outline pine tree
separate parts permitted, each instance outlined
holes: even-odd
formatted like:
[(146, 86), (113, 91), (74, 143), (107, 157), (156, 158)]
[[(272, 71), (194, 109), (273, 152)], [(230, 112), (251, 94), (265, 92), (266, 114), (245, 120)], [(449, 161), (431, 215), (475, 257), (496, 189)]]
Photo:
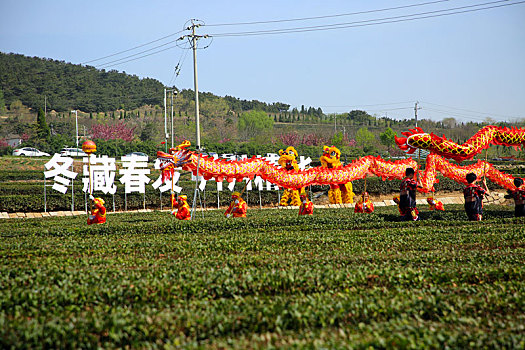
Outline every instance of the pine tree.
[(42, 139), (47, 139), (50, 135), (50, 129), (46, 121), (45, 114), (42, 108), (39, 108), (38, 114), (37, 117), (37, 126), (36, 124), (37, 130), (37, 136)]
[(0, 87), (0, 113), (6, 112), (5, 111), (5, 102), (3, 90)]

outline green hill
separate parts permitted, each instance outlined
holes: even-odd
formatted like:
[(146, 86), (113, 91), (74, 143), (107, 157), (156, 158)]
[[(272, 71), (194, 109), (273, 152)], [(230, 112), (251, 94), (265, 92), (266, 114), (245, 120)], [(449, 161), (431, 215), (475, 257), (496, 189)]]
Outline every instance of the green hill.
[[(58, 112), (65, 112), (74, 109), (89, 113), (114, 111), (119, 109), (128, 110), (133, 110), (146, 105), (163, 105), (164, 86), (160, 81), (149, 78), (142, 78), (113, 70), (107, 71), (88, 66), (77, 65), (55, 60), (0, 52), (0, 88), (3, 92), (6, 106), (19, 100), (24, 105), (36, 110), (44, 105), (44, 96), (46, 96), (48, 109)], [(206, 116), (206, 103), (211, 101), (222, 100), (226, 112), (230, 111), (239, 112), (256, 109), (277, 113), (282, 110), (288, 110), (290, 105), (279, 103), (268, 104), (260, 101), (247, 101), (228, 96), (220, 98), (210, 93), (201, 93), (200, 97), (205, 105), (204, 112)], [(191, 108), (191, 102), (194, 98), (192, 90), (184, 90), (179, 101), (179, 108), (185, 111)]]

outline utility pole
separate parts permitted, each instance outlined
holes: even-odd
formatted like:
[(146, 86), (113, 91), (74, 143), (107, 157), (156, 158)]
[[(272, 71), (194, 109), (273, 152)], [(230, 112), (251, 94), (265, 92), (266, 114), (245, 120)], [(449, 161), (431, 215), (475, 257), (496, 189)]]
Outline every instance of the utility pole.
[(197, 41), (202, 38), (208, 38), (208, 35), (196, 35), (194, 30), (202, 25), (196, 21), (199, 21), (195, 19), (191, 19), (191, 26), (184, 29), (191, 30), (191, 34), (185, 35), (179, 38), (178, 40), (181, 40), (185, 38), (191, 39), (189, 41), (191, 46), (193, 50), (193, 57), (194, 79), (195, 101), (195, 111), (196, 133), (196, 142), (197, 150), (201, 150), (200, 137), (200, 130), (199, 107), (198, 85), (197, 62), (197, 58), (196, 54), (197, 48)]
[(196, 26), (192, 19), (192, 43), (193, 55), (194, 77), (195, 103), (195, 109), (196, 131), (196, 136), (197, 150), (200, 150), (201, 145), (200, 144), (200, 132), (199, 111), (199, 107), (198, 84), (197, 72), (196, 49), (196, 43), (197, 39), (195, 33), (195, 28)]
[[(187, 38), (193, 50), (193, 57), (194, 79), (195, 101), (195, 111), (196, 133), (196, 148), (198, 152), (202, 151), (200, 140), (200, 131), (199, 108), (198, 83), (196, 49), (197, 51), (197, 40), (203, 38), (208, 38), (207, 34), (203, 36), (195, 34), (195, 29), (201, 26), (203, 24), (197, 23), (197, 19), (191, 19), (191, 25), (184, 30), (191, 30), (191, 34), (185, 35), (179, 38), (178, 40), (183, 40), (181, 39)], [(200, 152), (198, 157), (194, 196), (192, 206), (191, 216), (191, 220), (193, 220), (195, 216), (194, 215), (196, 204), (196, 200), (198, 192), (199, 171), (200, 159)], [(201, 209), (202, 207), (202, 201), (201, 203)]]
[(172, 88), (171, 93), (171, 131), (171, 147), (174, 148), (174, 122), (173, 118), (174, 114), (173, 97), (173, 96), (175, 92)]
[(166, 102), (167, 104), (166, 98), (166, 94), (167, 90), (168, 89), (164, 88), (164, 108), (165, 126), (164, 130), (165, 132), (165, 152), (167, 153), (168, 132), (167, 129), (167, 107)]
[(418, 121), (417, 117), (417, 113), (420, 108), (421, 110), (421, 107), (418, 107), (419, 102), (417, 101), (415, 104), (414, 110), (415, 112), (415, 126), (417, 129), (417, 121)]
[(76, 147), (78, 150), (78, 111), (76, 110), (74, 110), (71, 112), (75, 112), (76, 128)]
[[(178, 94), (177, 90), (173, 89), (166, 89), (165, 87), (165, 102), (166, 100), (166, 95), (169, 91), (170, 95), (171, 103), (171, 148), (175, 147), (174, 146), (174, 107), (173, 96)], [(165, 130), (166, 136), (165, 141), (166, 139), (166, 144), (167, 146), (167, 141), (169, 137), (167, 126), (166, 113), (167, 107), (165, 107)]]

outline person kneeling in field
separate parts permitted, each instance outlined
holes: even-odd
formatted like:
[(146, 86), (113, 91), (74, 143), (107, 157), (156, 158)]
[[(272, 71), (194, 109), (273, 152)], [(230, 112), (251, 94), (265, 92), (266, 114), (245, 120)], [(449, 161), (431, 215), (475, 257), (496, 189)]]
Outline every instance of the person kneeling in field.
[(483, 188), (475, 184), (477, 179), (477, 175), (473, 173), (466, 174), (466, 177), (468, 184), (464, 191), (465, 205), (464, 203), (465, 210), (470, 221), (481, 221), (483, 212), (483, 199), (484, 195), (488, 194), (487, 186), (485, 178), (483, 181)]
[(374, 212), (374, 205), (372, 201), (370, 199), (368, 192), (363, 192), (360, 199), (359, 200), (355, 205), (354, 212), (357, 213), (370, 213)]
[(172, 210), (172, 215), (175, 215), (177, 219), (182, 220), (190, 220), (191, 218), (190, 208), (188, 203), (187, 202), (187, 196), (185, 195), (180, 195), (179, 197), (178, 195), (178, 199), (176, 202), (174, 197), (172, 197), (173, 207), (174, 208), (178, 210)]
[(300, 196), (301, 204), (299, 208), (299, 216), (306, 215), (313, 215), (313, 203), (309, 200), (307, 194), (303, 192)]
[(228, 208), (225, 213), (226, 218), (228, 218), (233, 215), (233, 217), (246, 217), (247, 210), (247, 206), (246, 202), (242, 199), (240, 193), (238, 192), (233, 192), (232, 195), (232, 200), (233, 200)]
[(402, 182), (400, 188), (400, 193), (398, 206), (403, 221), (414, 221), (419, 220), (419, 212), (416, 206), (416, 195), (417, 183), (414, 179), (415, 175), (415, 172), (413, 168), (407, 168), (405, 172), (405, 178)]
[(510, 199), (510, 198), (514, 199), (515, 205), (515, 217), (525, 217), (525, 186), (523, 186), (524, 182), (521, 178), (514, 178), (514, 184), (516, 188), (513, 192), (509, 190), (507, 195), (505, 195), (505, 198)]
[(91, 195), (90, 194), (90, 198), (94, 203), (94, 207), (91, 211), (91, 215), (88, 216), (87, 223), (88, 225), (95, 224), (101, 224), (106, 222), (106, 208), (104, 207), (105, 201), (101, 198), (95, 198)]

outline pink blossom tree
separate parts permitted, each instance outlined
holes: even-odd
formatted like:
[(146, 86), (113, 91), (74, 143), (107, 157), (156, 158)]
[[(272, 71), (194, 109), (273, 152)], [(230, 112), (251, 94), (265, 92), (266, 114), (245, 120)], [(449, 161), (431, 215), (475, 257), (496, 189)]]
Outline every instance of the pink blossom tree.
[(134, 134), (135, 127), (130, 128), (123, 122), (115, 124), (97, 124), (93, 125), (91, 129), (92, 137), (95, 139), (111, 140), (116, 139), (121, 139), (125, 141), (129, 142), (133, 141), (135, 135)]

